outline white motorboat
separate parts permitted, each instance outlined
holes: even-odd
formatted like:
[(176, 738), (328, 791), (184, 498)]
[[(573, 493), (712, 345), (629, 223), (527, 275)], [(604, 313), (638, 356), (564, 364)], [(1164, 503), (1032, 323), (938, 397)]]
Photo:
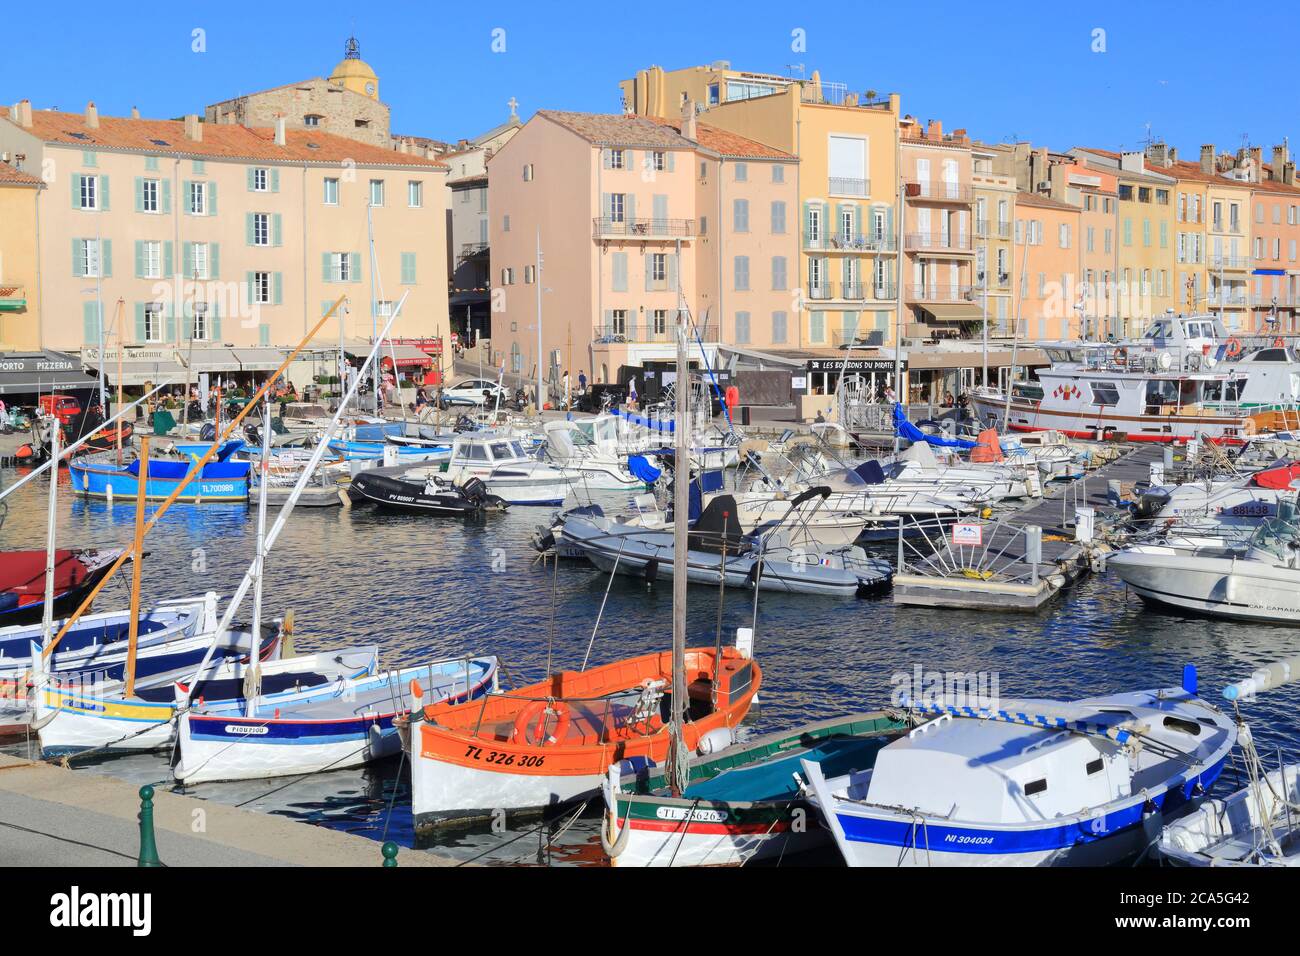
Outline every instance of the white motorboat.
[(1142, 598), (1152, 604), (1224, 618), (1294, 625), (1300, 623), (1300, 530), (1296, 526), (1294, 505), (1283, 502), (1277, 517), (1264, 521), (1245, 545), (1189, 548), (1168, 544), (1139, 544), (1109, 556), (1105, 564)]
[(807, 794), (827, 824), (846, 862), (852, 866), (951, 866), (1106, 865), (1137, 856), (1156, 836), (1160, 823), (1194, 807), (1217, 779), (1237, 738), (1233, 720), (1196, 695), (1194, 681), (1185, 679), (1183, 688), (1138, 691), (1076, 701), (1026, 700), (998, 701), (990, 706), (904, 701), (913, 710), (932, 719), (880, 750), (873, 768), (826, 778), (817, 762), (802, 761)]
[(564, 420), (548, 422), (543, 426), (547, 436), (546, 459), (571, 478), (576, 486), (585, 491), (642, 491), (648, 487), (647, 477), (652, 472), (642, 468), (639, 475), (634, 474), (628, 464), (628, 455), (619, 455), (616, 437), (606, 434), (614, 429), (617, 420), (607, 415), (590, 420), (597, 437), (593, 439), (577, 422)]
[[(573, 478), (565, 472), (526, 454), (518, 439), (489, 432), (471, 432), (460, 435), (453, 444), (450, 462), (428, 474), (438, 474), (455, 483), (462, 484), (472, 478), (478, 478), (487, 485), (488, 491), (512, 505), (538, 505), (561, 504), (573, 488)], [(416, 468), (406, 474), (418, 481), (424, 469)]]

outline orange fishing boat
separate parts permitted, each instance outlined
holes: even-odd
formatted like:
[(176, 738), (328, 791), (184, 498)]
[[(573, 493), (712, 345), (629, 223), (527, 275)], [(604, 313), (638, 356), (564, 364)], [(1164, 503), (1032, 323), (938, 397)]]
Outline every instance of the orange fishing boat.
[[(546, 681), (465, 703), (441, 702), (425, 706), (403, 730), (412, 769), (412, 802), (417, 830), (454, 820), (490, 819), (494, 812), (545, 809), (596, 794), (611, 765), (623, 762), (626, 770), (663, 763), (669, 751), (673, 654), (665, 650), (579, 672), (557, 672)], [(688, 750), (708, 753), (732, 743), (732, 730), (746, 715), (762, 681), (758, 663), (735, 647), (686, 649), (684, 681), (689, 699), (681, 734)]]

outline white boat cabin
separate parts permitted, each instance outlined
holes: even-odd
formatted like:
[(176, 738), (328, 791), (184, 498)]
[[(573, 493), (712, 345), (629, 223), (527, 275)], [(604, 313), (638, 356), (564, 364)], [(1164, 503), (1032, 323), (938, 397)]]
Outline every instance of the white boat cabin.
[(525, 452), (520, 441), (514, 438), (499, 435), (478, 433), (458, 436), (453, 443), (449, 465), (453, 469), (458, 467), (489, 468), (504, 464), (531, 462), (536, 461)]

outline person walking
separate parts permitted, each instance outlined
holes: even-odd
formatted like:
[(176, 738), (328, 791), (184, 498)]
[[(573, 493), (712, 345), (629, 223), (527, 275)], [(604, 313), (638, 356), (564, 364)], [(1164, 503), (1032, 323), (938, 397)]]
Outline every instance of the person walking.
[(569, 371), (565, 369), (562, 380), (563, 394), (563, 407), (567, 410), (571, 410), (571, 380)]

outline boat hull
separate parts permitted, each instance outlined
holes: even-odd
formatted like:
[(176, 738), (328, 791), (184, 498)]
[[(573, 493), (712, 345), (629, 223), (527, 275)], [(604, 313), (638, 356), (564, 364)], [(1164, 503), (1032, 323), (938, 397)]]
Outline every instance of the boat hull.
[[(1105, 433), (1123, 433), (1128, 441), (1181, 444), (1194, 437), (1204, 437), (1223, 444), (1241, 444), (1253, 430), (1254, 422), (1248, 418), (1201, 415), (1120, 415), (1105, 412), (1093, 406), (1075, 408), (1050, 406), (1040, 402), (1012, 400), (1007, 418), (1007, 429), (1017, 432), (1057, 431), (1070, 438), (1092, 440)], [(1004, 400), (976, 394), (971, 397), (973, 411), (981, 422), (1002, 422), (1006, 408)]]
[[(68, 467), (74, 493), (87, 498), (114, 498), (133, 499), (137, 496), (139, 480), (136, 476), (112, 466), (79, 463), (71, 460)], [(244, 502), (248, 500), (248, 478), (246, 473), (241, 477), (205, 477), (201, 475), (185, 484), (177, 501), (187, 503), (218, 502)], [(149, 477), (145, 490), (146, 499), (152, 501), (165, 500), (182, 484), (180, 479)]]
[(1293, 625), (1300, 624), (1300, 572), (1255, 561), (1237, 561), (1231, 558), (1199, 557), (1164, 546), (1142, 546), (1108, 556), (1106, 566), (1146, 602), (1152, 605), (1221, 618)]

